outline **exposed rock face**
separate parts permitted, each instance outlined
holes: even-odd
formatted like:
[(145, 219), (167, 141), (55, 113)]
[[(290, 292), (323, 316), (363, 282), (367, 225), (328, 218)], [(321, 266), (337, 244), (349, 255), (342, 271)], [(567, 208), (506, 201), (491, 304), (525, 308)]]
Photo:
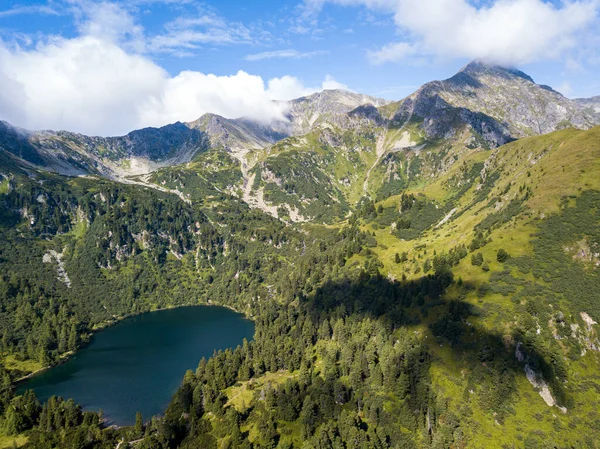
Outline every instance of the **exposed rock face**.
[(368, 104), (359, 106), (353, 110), (348, 113), (348, 117), (355, 119), (355, 120), (368, 121), (372, 123), (377, 126), (384, 126), (386, 123), (386, 121), (379, 109), (372, 104)]
[(450, 139), (456, 136), (464, 127), (468, 127), (480, 135), (490, 147), (497, 147), (515, 139), (510, 132), (508, 126), (481, 112), (475, 112), (463, 107), (456, 107), (444, 100), (434, 86), (426, 85), (410, 97), (402, 101), (398, 109), (391, 120), (391, 125), (397, 127), (413, 124), (420, 126), (428, 138)]
[(385, 106), (389, 101), (364, 95), (341, 90), (325, 90), (325, 91), (291, 101), (289, 105), (289, 111), (287, 115), (290, 121), (291, 129), (291, 135), (301, 135), (310, 131), (320, 124), (327, 123), (339, 125), (344, 125), (348, 119), (348, 113), (362, 106), (370, 105), (376, 107)]
[(551, 132), (561, 128), (572, 126), (583, 129), (589, 128), (600, 122), (600, 116), (583, 108), (576, 102), (565, 97), (547, 86), (538, 85), (527, 75), (517, 70), (507, 69), (478, 62), (472, 62), (455, 75), (447, 80), (427, 83), (406, 99), (399, 102), (391, 118), (392, 122), (398, 126), (408, 122), (421, 122), (429, 137), (449, 138), (461, 124), (469, 126), (478, 133), (492, 146), (497, 146), (515, 138)]
[[(567, 409), (557, 404), (548, 385), (544, 379), (530, 367), (529, 363), (525, 363), (524, 368), (527, 380), (540, 395), (546, 404), (550, 407), (557, 406), (563, 413), (567, 413)], [(515, 349), (515, 356), (519, 362), (526, 362), (528, 357), (521, 351), (522, 343), (518, 343)]]
[(51, 263), (56, 262), (57, 268), (58, 280), (65, 284), (67, 288), (71, 288), (71, 281), (65, 268), (63, 259), (64, 253), (59, 253), (53, 250), (51, 250), (43, 255), (43, 263)]
[(189, 161), (197, 153), (208, 149), (208, 140), (205, 134), (199, 130), (191, 128), (180, 122), (159, 128), (147, 128), (134, 131), (122, 137), (93, 137), (65, 131), (45, 131), (33, 132), (19, 129), (0, 121), (0, 147), (31, 164), (67, 175), (77, 175), (89, 173), (117, 174), (130, 171), (144, 173), (165, 165), (171, 165)]
[(246, 153), (250, 150), (263, 148), (289, 136), (285, 124), (264, 125), (244, 118), (232, 120), (213, 114), (206, 114), (197, 120), (188, 124), (189, 128), (200, 130), (208, 136), (212, 147), (220, 147), (232, 152), (235, 155), (242, 155)]
[(600, 114), (600, 95), (595, 97), (587, 98), (579, 98), (574, 100), (577, 104), (584, 108), (592, 111), (597, 114)]

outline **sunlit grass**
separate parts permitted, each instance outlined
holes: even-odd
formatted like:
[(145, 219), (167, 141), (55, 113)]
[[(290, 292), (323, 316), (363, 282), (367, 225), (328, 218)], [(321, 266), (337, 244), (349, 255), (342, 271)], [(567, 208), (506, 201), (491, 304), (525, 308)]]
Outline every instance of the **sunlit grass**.
[(0, 448), (6, 448), (21, 447), (25, 445), (28, 441), (28, 437), (24, 435), (20, 435), (10, 436), (4, 435), (3, 431), (0, 430)]

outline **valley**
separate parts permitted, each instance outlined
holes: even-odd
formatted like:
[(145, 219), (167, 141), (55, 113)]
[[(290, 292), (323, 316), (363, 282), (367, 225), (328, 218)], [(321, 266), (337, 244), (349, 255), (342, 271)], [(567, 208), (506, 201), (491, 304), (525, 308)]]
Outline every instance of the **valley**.
[[(449, 79), (428, 83), (400, 102), (392, 102), (334, 89), (288, 102), (287, 121), (267, 125), (206, 115), (194, 122), (132, 132), (127, 137), (97, 138), (58, 132), (28, 132), (3, 123), (0, 132), (0, 322), (3, 384), (1, 408), (4, 433), (28, 448), (114, 448), (121, 441), (135, 441), (134, 448), (472, 448), (597, 447), (600, 418), (600, 304), (596, 295), (600, 288), (600, 116), (588, 102), (570, 100), (519, 71), (473, 62)], [(223, 345), (221, 351), (198, 354), (190, 371), (179, 373), (179, 386), (161, 416), (135, 423), (133, 414), (118, 428), (109, 427), (94, 407), (54, 398), (42, 405), (31, 393), (14, 392), (14, 381), (39, 367), (53, 364), (87, 344), (93, 331), (106, 323), (167, 306), (222, 304), (254, 320), (254, 338)], [(150, 161), (144, 170), (135, 169), (136, 157)]]

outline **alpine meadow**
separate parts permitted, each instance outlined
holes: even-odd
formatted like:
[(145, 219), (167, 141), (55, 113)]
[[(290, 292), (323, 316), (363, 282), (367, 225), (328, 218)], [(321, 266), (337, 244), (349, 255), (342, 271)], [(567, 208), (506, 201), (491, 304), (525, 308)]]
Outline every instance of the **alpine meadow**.
[[(241, 2), (56, 0), (6, 5), (0, 20), (0, 448), (53, 449), (325, 449), (600, 448), (600, 106), (598, 76), (598, 2), (547, 2), (540, 0), (422, 2), (453, 19), (444, 20), (412, 0), (257, 1)], [(81, 397), (40, 396), (36, 390), (47, 377), (49, 388), (78, 381), (79, 388), (139, 412), (127, 417), (93, 407)], [(163, 412), (150, 417), (122, 394), (124, 376), (96, 379), (118, 369), (125, 350), (143, 394), (139, 401)], [(397, 96), (381, 86), (427, 75), (457, 60), (463, 67)], [(309, 88), (287, 73), (298, 67), (352, 81), (352, 90), (328, 75), (320, 88)], [(242, 71), (228, 77), (194, 72), (195, 67), (234, 74), (224, 60), (279, 74), (268, 82)], [(554, 70), (578, 80), (556, 89), (536, 82), (541, 74)], [(94, 375), (74, 369), (57, 381), (58, 368), (97, 357)], [(194, 362), (187, 371), (174, 364), (183, 352), (182, 339)], [(534, 36), (518, 27), (521, 20), (537, 30)], [(170, 64), (189, 66), (173, 77)], [(535, 28), (540, 20), (562, 31)], [(337, 45), (355, 62), (349, 69)], [(149, 20), (176, 14), (163, 25)], [(300, 52), (289, 46), (313, 43)], [(238, 56), (240, 45), (252, 54)], [(523, 70), (534, 68), (536, 81)]]

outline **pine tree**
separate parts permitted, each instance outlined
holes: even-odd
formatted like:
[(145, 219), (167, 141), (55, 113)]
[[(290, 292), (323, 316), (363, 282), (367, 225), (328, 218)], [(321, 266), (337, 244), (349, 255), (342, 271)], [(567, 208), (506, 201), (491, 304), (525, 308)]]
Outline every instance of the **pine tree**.
[(137, 412), (136, 415), (134, 430), (136, 439), (137, 438), (141, 438), (144, 434), (144, 428), (143, 417), (141, 412)]

